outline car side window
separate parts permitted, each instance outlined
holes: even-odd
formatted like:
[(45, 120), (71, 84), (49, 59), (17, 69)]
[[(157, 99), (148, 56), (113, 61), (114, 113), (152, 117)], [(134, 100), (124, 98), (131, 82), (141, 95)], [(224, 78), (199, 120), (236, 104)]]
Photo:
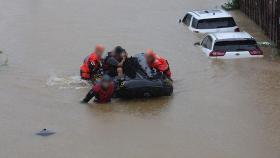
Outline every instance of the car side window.
[(213, 40), (211, 36), (206, 36), (202, 42), (201, 45), (203, 47), (211, 50), (212, 48), (212, 44)]
[(201, 44), (202, 47), (207, 48), (208, 36), (204, 38)]
[(183, 23), (187, 25), (188, 26), (190, 26), (190, 24), (192, 16), (191, 14), (187, 14), (183, 20)]
[(208, 36), (208, 39), (206, 44), (207, 48), (211, 50), (212, 48), (212, 44), (213, 40), (212, 37)]
[(189, 14), (186, 14), (182, 20), (183, 23), (185, 23), (187, 18)]
[(192, 28), (195, 28), (196, 29), (198, 24), (198, 20), (195, 18), (193, 18), (192, 23)]

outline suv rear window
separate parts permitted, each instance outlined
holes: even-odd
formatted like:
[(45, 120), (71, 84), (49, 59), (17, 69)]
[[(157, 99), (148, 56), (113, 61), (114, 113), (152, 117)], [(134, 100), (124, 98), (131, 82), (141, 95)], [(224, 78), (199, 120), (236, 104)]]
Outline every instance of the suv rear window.
[(235, 27), (236, 25), (236, 24), (233, 18), (231, 17), (227, 17), (229, 18), (219, 18), (209, 19), (205, 19), (199, 20), (195, 26), (194, 27), (194, 28), (199, 29), (213, 29), (220, 28)]
[(215, 43), (214, 48), (215, 51), (223, 51), (227, 52), (238, 51), (248, 51), (253, 50), (258, 48), (257, 44), (255, 40), (238, 40), (236, 41), (220, 41)]

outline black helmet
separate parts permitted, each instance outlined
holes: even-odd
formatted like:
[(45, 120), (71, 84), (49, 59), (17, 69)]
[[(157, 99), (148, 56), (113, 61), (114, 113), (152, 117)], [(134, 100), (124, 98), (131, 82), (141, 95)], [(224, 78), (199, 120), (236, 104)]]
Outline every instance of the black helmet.
[(120, 54), (124, 52), (126, 50), (124, 49), (120, 46), (117, 46), (117, 48), (116, 46), (114, 50), (116, 54)]

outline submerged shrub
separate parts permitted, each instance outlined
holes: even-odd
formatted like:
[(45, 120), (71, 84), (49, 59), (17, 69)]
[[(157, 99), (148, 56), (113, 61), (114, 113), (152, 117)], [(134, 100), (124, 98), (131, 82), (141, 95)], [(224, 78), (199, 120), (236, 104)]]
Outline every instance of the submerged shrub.
[(226, 10), (230, 10), (239, 9), (240, 5), (239, 0), (229, 0), (228, 2), (222, 5), (222, 9), (223, 8)]

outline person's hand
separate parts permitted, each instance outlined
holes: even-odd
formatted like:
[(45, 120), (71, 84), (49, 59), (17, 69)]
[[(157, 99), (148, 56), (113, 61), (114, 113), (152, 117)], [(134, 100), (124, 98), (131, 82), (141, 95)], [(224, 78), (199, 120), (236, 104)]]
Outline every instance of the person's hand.
[(123, 52), (123, 54), (127, 59), (128, 55), (128, 54), (126, 50)]
[(126, 59), (127, 57), (127, 53), (125, 52), (122, 53), (122, 58)]
[(123, 58), (122, 56), (122, 60), (121, 63), (124, 63), (126, 61), (127, 57), (125, 55)]

